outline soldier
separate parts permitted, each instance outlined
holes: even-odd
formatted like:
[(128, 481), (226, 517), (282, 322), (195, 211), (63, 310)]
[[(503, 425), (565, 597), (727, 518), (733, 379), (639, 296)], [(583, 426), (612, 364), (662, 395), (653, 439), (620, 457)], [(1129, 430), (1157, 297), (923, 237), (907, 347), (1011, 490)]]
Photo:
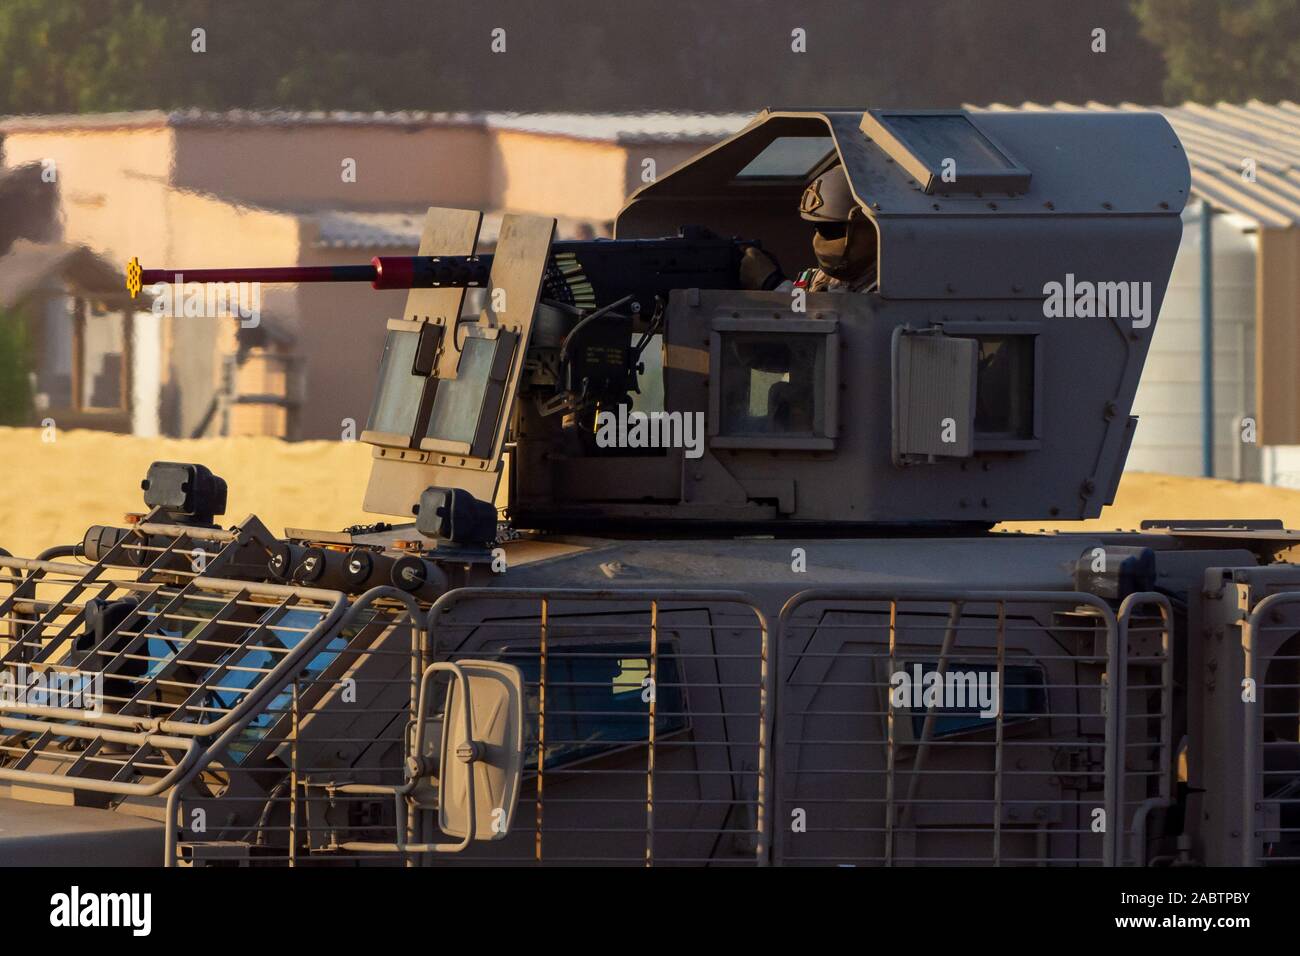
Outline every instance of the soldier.
[(780, 277), (779, 268), (771, 257), (761, 250), (753, 247), (746, 250), (741, 268), (742, 285), (748, 288), (788, 292), (797, 287), (812, 292), (870, 292), (877, 286), (877, 239), (874, 226), (862, 211), (853, 195), (842, 165), (837, 164), (814, 178), (803, 192), (800, 203), (800, 217), (815, 224), (813, 248), (819, 267), (804, 270), (793, 280), (773, 281)]

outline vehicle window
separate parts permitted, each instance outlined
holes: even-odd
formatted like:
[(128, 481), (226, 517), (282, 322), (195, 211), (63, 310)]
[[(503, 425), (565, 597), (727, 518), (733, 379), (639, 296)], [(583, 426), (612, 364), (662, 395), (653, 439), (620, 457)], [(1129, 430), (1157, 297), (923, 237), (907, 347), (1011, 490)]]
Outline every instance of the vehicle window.
[[(638, 377), (639, 391), (631, 394), (631, 410), (649, 413), (664, 411), (663, 336), (660, 332), (648, 337), (638, 361), (645, 367)], [(634, 348), (641, 343), (642, 334), (634, 334), (630, 342)]]
[(802, 137), (788, 136), (775, 139), (736, 174), (738, 179), (786, 178), (806, 179), (817, 166), (830, 155), (833, 147), (830, 136), (808, 136)]
[(435, 395), (432, 412), (425, 437), (472, 444), (479, 428), (480, 415), (487, 391), (488, 377), (497, 347), (497, 341), (473, 336), (465, 338), (455, 380), (439, 381)]
[[(243, 698), (243, 691), (250, 688), (283, 659), (284, 655), (250, 646), (238, 659), (232, 656), (226, 660), (233, 669), (222, 675), (221, 690), (209, 690), (205, 705), (223, 710), (233, 709)], [(228, 747), (228, 758), (237, 763), (242, 763), (250, 751), (267, 736), (276, 723), (290, 710), (293, 689), (287, 688), (275, 696), (264, 709), (246, 725)], [(376, 612), (366, 611), (360, 614), (354, 624), (330, 638), (317, 654), (313, 655), (300, 673), (299, 685), (305, 686), (316, 680), (347, 646), (351, 639), (374, 619)], [(287, 649), (292, 650), (321, 621), (320, 613), (290, 610), (266, 628), (266, 632)], [(269, 620), (273, 612), (269, 610), (261, 616), (259, 623)]]
[(381, 362), (375, 399), (365, 430), (394, 435), (410, 435), (414, 428), (425, 381), (423, 377), (411, 374), (419, 335), (415, 332), (389, 329)]
[[(1046, 675), (1042, 667), (1037, 665), (1005, 665), (1003, 671), (1003, 725), (1048, 715)], [(936, 707), (933, 734), (936, 738), (994, 727), (994, 718), (981, 716), (979, 706), (960, 707)], [(907, 707), (911, 722), (912, 735), (915, 740), (921, 740), (927, 711), (925, 707)], [(965, 674), (988, 675), (997, 673), (995, 665), (949, 664), (947, 673), (952, 674), (958, 669)], [(937, 671), (937, 662), (908, 662), (903, 667), (910, 674), (919, 663), (922, 675)]]
[(979, 336), (975, 430), (977, 437), (1021, 439), (1034, 439), (1034, 337), (1026, 335)]
[(881, 117), (881, 123), (891, 130), (909, 150), (931, 168), (940, 170), (945, 159), (953, 159), (959, 168), (1004, 170), (1014, 166), (964, 115), (904, 115), (892, 114)]
[[(546, 749), (545, 766), (549, 768), (648, 740), (649, 704), (644, 698), (650, 671), (650, 646), (646, 643), (557, 645), (548, 648), (545, 727)], [(688, 727), (684, 693), (676, 656), (661, 643), (658, 656), (655, 701), (655, 734), (659, 737)], [(527, 723), (526, 766), (536, 769), (540, 666), (536, 645), (525, 650), (516, 646), (504, 650), (499, 659), (519, 667), (525, 680)]]
[(821, 410), (824, 387), (825, 338), (819, 335), (779, 335), (762, 332), (735, 332), (722, 335), (721, 378), (721, 434), (729, 436), (757, 436), (770, 435), (813, 436), (821, 433)]

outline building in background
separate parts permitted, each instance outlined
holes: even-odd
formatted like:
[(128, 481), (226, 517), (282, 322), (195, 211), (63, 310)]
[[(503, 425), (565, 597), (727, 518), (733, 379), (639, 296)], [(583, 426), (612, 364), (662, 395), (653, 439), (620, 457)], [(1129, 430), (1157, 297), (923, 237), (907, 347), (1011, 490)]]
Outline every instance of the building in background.
[(132, 420), (133, 358), (131, 354), (132, 322), (140, 301), (131, 301), (123, 286), (124, 273), (90, 248), (56, 241), (61, 232), (57, 182), (43, 163), (31, 162), (0, 170), (0, 423), (10, 425), (55, 419), (66, 427), (87, 427), (128, 433), (141, 424)]
[[(562, 239), (606, 235), (626, 195), (649, 175), (668, 169), (743, 124), (745, 117), (569, 116), (516, 117), (481, 114), (411, 114), (138, 112), (121, 114), (15, 117), (0, 121), (5, 168), (30, 165), (45, 172), (49, 193), (58, 197), (58, 234), (44, 238), (87, 248), (117, 264), (136, 256), (147, 267), (224, 267), (242, 265), (318, 265), (366, 261), (378, 254), (414, 254), (426, 207), (444, 205), (486, 210), (482, 247), (490, 251), (503, 211), (556, 215)], [(135, 365), (132, 401), (155, 409), (135, 409), (134, 420), (168, 435), (270, 434), (293, 438), (336, 438), (364, 427), (387, 318), (400, 313), (406, 293), (351, 286), (300, 286), (262, 288), (257, 325), (228, 318), (137, 316), (116, 360)]]
[[(123, 433), (147, 433), (157, 425), (132, 418), (144, 407), (132, 397), (140, 383), (133, 378), (135, 368), (157, 369), (158, 356), (146, 356), (137, 361), (133, 353), (135, 322), (152, 320), (152, 315), (137, 316), (140, 300), (132, 301), (124, 286), (124, 272), (86, 247), (61, 243), (41, 243), (19, 238), (0, 259), (0, 313), (21, 327), (20, 342), (9, 346), (24, 351), (31, 392), (30, 407), (23, 410), (32, 420), (54, 420), (61, 428), (93, 428)], [(146, 371), (146, 389), (151, 373)]]

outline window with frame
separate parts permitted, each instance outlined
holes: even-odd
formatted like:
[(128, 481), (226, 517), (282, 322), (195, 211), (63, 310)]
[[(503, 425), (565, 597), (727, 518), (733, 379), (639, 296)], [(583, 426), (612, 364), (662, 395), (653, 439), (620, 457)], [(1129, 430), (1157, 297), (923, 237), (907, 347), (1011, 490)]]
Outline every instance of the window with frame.
[[(997, 451), (1030, 451), (1041, 447), (1043, 405), (1041, 396), (1043, 385), (1041, 327), (1033, 322), (959, 322), (949, 322), (925, 335), (903, 336), (918, 343), (925, 339), (974, 347), (972, 372), (974, 380), (970, 404), (962, 403), (954, 416), (960, 422), (966, 422), (971, 434), (970, 450), (957, 457), (965, 457), (973, 453)], [(910, 376), (919, 392), (897, 397), (902, 412), (926, 404), (922, 398), (953, 379), (943, 367), (926, 368)], [(922, 422), (923, 429), (930, 429), (930, 422)], [(938, 454), (950, 454), (946, 448)]]
[[(1003, 727), (1041, 717), (1049, 716), (1046, 673), (1042, 665), (1006, 664), (1003, 669), (1001, 694)], [(996, 717), (982, 717), (979, 705), (969, 702), (967, 706), (936, 706), (932, 737), (941, 738), (995, 727)], [(966, 675), (978, 675), (979, 680), (986, 680), (997, 671), (996, 666), (984, 664), (950, 663), (946, 671), (947, 676), (959, 671)], [(918, 741), (922, 739), (928, 708), (908, 706), (901, 708), (908, 716), (912, 739)], [(900, 668), (911, 674), (918, 663), (923, 675), (938, 671), (938, 662), (905, 662)]]
[(834, 149), (834, 144), (828, 135), (812, 136), (781, 136), (772, 141), (736, 174), (736, 180), (785, 179), (806, 180), (817, 167), (827, 160)]
[(427, 379), (412, 372), (419, 342), (418, 327), (413, 323), (400, 323), (411, 328), (393, 328), (394, 323), (390, 323), (379, 370), (377, 390), (365, 430), (387, 436), (407, 436), (407, 442), (415, 428), (425, 384)]
[(834, 322), (782, 320), (718, 320), (714, 325), (711, 360), (710, 393), (711, 444), (717, 447), (826, 450), (834, 447), (836, 424), (838, 338)]
[[(604, 754), (649, 740), (649, 708), (650, 646), (648, 641), (550, 645), (547, 655), (545, 735), (545, 766), (549, 768)], [(689, 725), (685, 694), (677, 658), (669, 642), (660, 642), (655, 669), (655, 738), (685, 730)], [(535, 645), (527, 650), (514, 646), (504, 648), (499, 658), (520, 668), (525, 684), (525, 768), (537, 769), (540, 658)]]
[(977, 335), (978, 345), (975, 428), (976, 447), (987, 448), (990, 442), (1028, 442), (1037, 439), (1035, 396), (1036, 335)]
[(478, 337), (465, 337), (455, 380), (438, 381), (429, 422), (424, 437), (467, 444), (473, 444), (480, 427), (480, 420), (498, 340)]
[(459, 344), (450, 344), (459, 354), (456, 378), (440, 379), (436, 374), (435, 355), (443, 330), (435, 325), (405, 320), (390, 320), (374, 400), (362, 439), (375, 444), (423, 448), (485, 458), (489, 454), (499, 418), (504, 389), (518, 338), (518, 333), (472, 328)]

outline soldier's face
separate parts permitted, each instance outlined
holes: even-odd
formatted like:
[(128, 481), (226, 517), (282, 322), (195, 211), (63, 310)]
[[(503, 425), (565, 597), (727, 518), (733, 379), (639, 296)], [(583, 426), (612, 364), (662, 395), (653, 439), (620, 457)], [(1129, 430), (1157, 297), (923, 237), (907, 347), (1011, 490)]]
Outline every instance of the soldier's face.
[(822, 270), (832, 277), (841, 280), (851, 280), (861, 275), (874, 264), (876, 256), (876, 238), (874, 226), (869, 222), (855, 217), (848, 223), (818, 224), (813, 239), (814, 252)]

